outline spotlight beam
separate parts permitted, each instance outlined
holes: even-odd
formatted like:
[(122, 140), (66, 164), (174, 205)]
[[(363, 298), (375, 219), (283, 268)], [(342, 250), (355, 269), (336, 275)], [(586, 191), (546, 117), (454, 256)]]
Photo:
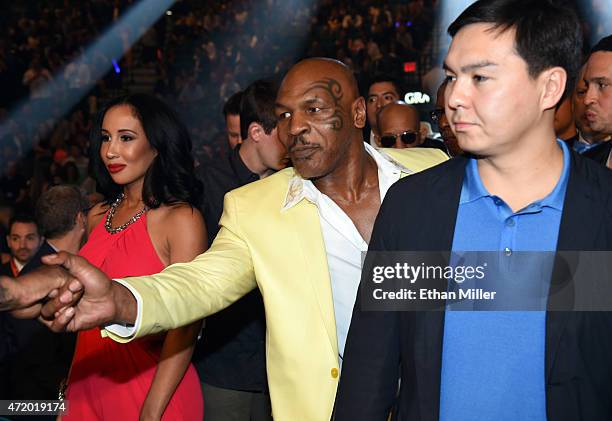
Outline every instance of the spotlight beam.
[[(72, 62), (78, 66), (83, 63), (89, 64), (90, 73), (91, 77), (89, 83), (78, 88), (69, 88), (68, 82), (63, 77), (65, 69), (68, 65), (64, 66), (53, 76), (53, 80), (44, 85), (40, 90), (45, 97), (51, 98), (52, 105), (44, 101), (32, 101), (28, 98), (24, 100), (16, 107), (4, 124), (0, 126), (0, 133), (11, 133), (9, 121), (13, 119), (18, 127), (28, 127), (34, 130), (38, 129), (40, 125), (52, 116), (63, 116), (86, 95), (89, 91), (113, 66), (113, 60), (120, 58), (124, 55), (124, 49), (130, 48), (145, 32), (152, 25), (168, 10), (175, 0), (141, 0), (131, 8), (101, 36), (86, 49), (83, 53)], [(104, 65), (100, 66), (92, 66), (93, 58), (101, 54), (106, 58)]]

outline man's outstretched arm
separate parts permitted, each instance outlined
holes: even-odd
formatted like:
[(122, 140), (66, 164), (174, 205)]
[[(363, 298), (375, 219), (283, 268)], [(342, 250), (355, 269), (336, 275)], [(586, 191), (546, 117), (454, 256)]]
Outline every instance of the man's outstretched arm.
[[(58, 298), (48, 305), (42, 315), (54, 318), (53, 322), (47, 323), (55, 332), (66, 329), (71, 331), (84, 329), (95, 326), (107, 326), (113, 323), (135, 323), (134, 329), (118, 331), (116, 325), (105, 328), (102, 333), (119, 342), (126, 342), (135, 338), (183, 326), (219, 311), (236, 301), (256, 287), (254, 268), (250, 250), (241, 233), (234, 218), (235, 212), (225, 212), (222, 218), (222, 226), (211, 248), (191, 262), (173, 264), (156, 275), (128, 278), (115, 282), (110, 280), (101, 272), (79, 257), (71, 256), (64, 262), (51, 257), (45, 259), (45, 263), (55, 263), (64, 265), (78, 281), (69, 283), (68, 290), (63, 291)], [(228, 194), (225, 201), (225, 210), (236, 207)]]
[(2, 276), (4, 277), (0, 277), (0, 310), (11, 310), (17, 307), (19, 300), (16, 295), (16, 290), (17, 286), (15, 281), (11, 278), (6, 277)]
[(0, 277), (0, 311), (12, 311), (16, 317), (29, 318), (34, 318), (39, 316), (42, 305), (42, 300), (57, 296), (58, 289), (67, 283), (71, 278), (67, 271), (57, 266), (42, 268), (16, 280), (8, 277)]

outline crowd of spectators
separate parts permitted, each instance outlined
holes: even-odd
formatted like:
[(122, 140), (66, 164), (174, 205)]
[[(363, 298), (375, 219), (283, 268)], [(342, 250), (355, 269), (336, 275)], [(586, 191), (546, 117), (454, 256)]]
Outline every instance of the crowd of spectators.
[[(134, 2), (127, 0), (95, 0), (87, 2), (72, 0), (46, 0), (38, 2), (15, 2), (4, 5), (0, 21), (6, 30), (0, 37), (0, 87), (3, 93), (0, 103), (0, 200), (12, 205), (29, 207), (48, 186), (59, 183), (82, 184), (90, 194), (96, 189), (87, 173), (87, 139), (91, 118), (102, 101), (132, 88), (151, 90), (175, 106), (189, 127), (201, 161), (223, 153), (226, 147), (220, 110), (229, 96), (258, 77), (281, 76), (295, 60), (304, 56), (323, 56), (336, 57), (348, 64), (362, 80), (371, 72), (384, 72), (401, 78), (405, 74), (407, 83), (418, 84), (418, 77), (428, 69), (419, 69), (413, 74), (403, 73), (403, 62), (418, 60), (428, 47), (434, 18), (434, 5), (431, 1), (389, 2), (383, 4), (373, 1), (354, 2), (289, 0), (202, 2), (191, 0), (176, 1), (133, 46), (125, 45), (123, 58), (106, 57), (104, 51), (98, 51), (76, 64), (72, 61), (81, 55), (94, 40), (122, 18)], [(63, 116), (45, 86), (61, 79), (71, 88), (87, 87), (87, 94)], [(16, 110), (28, 116), (28, 101), (46, 101), (48, 113), (41, 124), (30, 126), (20, 124), (12, 118)], [(152, 79), (138, 85), (138, 71), (143, 68), (152, 69)], [(103, 66), (107, 72), (101, 80), (92, 80), (92, 68)], [(117, 37), (128, 38), (120, 32)]]
[[(199, 162), (223, 155), (227, 148), (221, 110), (227, 98), (256, 79), (273, 76), (280, 77), (298, 58), (310, 56), (336, 57), (351, 67), (363, 85), (371, 74), (385, 74), (401, 81), (406, 89), (419, 90), (439, 63), (441, 26), (436, 24), (440, 0), (379, 1), (293, 0), (233, 0), (221, 2), (203, 2), (195, 0), (177, 0), (168, 11), (163, 10), (151, 28), (132, 28), (121, 20), (137, 0), (42, 0), (34, 2), (6, 2), (1, 6), (0, 23), (4, 29), (0, 35), (0, 141), (0, 205), (29, 208), (48, 187), (59, 183), (80, 185), (95, 200), (95, 183), (88, 173), (88, 133), (92, 118), (101, 103), (119, 94), (134, 90), (149, 91), (162, 97), (176, 108), (191, 132)], [(45, 86), (59, 82), (65, 83), (66, 91), (81, 89), (86, 94), (66, 112), (56, 105), (58, 100)], [(94, 41), (110, 30), (122, 47), (122, 57), (112, 57), (102, 50), (90, 52), (81, 60), (75, 63)], [(45, 116), (29, 119), (34, 102), (47, 104)], [(93, 72), (102, 68), (106, 71), (102, 78), (93, 78)]]

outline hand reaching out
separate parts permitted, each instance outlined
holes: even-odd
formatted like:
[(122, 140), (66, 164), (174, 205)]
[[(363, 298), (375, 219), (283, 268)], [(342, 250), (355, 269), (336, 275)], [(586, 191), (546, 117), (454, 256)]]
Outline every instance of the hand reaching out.
[(58, 265), (42, 268), (27, 275), (22, 276), (18, 280), (6, 277), (0, 277), (0, 311), (5, 310), (11, 311), (15, 317), (24, 318), (34, 318), (39, 316), (42, 307), (43, 300), (50, 298), (57, 297), (59, 288), (66, 284), (71, 278), (70, 274)]
[(64, 252), (53, 255), (46, 256), (42, 259), (45, 264), (60, 265), (67, 269), (71, 276), (70, 281), (65, 283), (60, 291), (52, 300), (46, 303), (42, 309), (41, 314), (45, 324), (52, 330), (57, 332), (64, 331), (75, 331), (87, 329), (110, 323), (115, 319), (117, 312), (117, 306), (115, 302), (115, 288), (125, 289), (110, 280), (104, 273), (81, 257)]

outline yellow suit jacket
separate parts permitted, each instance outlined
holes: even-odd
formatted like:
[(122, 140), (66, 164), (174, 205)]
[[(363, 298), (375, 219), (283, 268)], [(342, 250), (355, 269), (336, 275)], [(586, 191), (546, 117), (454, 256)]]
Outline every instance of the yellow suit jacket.
[[(285, 211), (280, 210), (291, 193), (289, 187), (295, 173), (291, 167), (226, 194), (220, 230), (210, 249), (189, 263), (173, 264), (157, 275), (133, 278), (125, 280), (140, 296), (142, 304), (137, 332), (129, 339), (119, 337), (107, 331), (103, 332), (119, 342), (170, 329), (201, 319), (224, 308), (258, 286), (264, 299), (267, 326), (266, 343), (267, 370), (274, 420), (279, 421), (330, 421), (339, 378), (338, 348), (330, 278), (317, 207), (305, 199)], [(448, 157), (438, 149), (384, 150), (389, 158), (402, 166), (404, 174), (419, 171), (444, 161)]]

